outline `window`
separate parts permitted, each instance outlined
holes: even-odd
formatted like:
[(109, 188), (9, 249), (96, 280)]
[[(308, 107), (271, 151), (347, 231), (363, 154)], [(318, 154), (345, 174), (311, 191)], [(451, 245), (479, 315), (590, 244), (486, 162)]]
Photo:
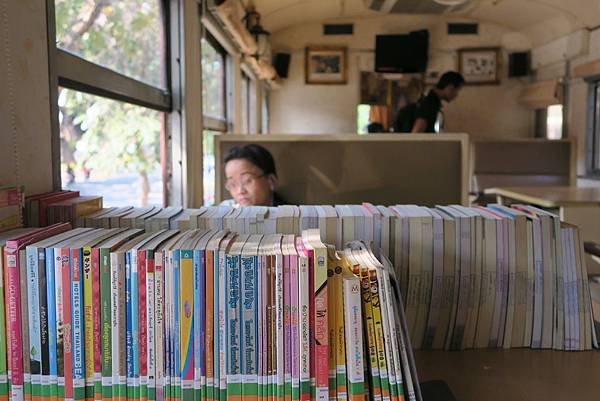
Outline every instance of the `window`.
[(61, 160), (61, 169), (63, 188), (80, 191), (81, 195), (102, 195), (107, 206), (122, 206), (133, 205), (140, 206), (153, 205), (158, 206), (163, 204), (162, 194), (163, 188), (162, 166), (164, 162), (161, 158), (161, 144), (164, 144), (164, 116), (161, 112), (67, 89), (59, 88), (59, 109)]
[(202, 69), (203, 93), (203, 121), (205, 129), (203, 135), (203, 189), (204, 197), (203, 201), (205, 205), (212, 205), (215, 201), (215, 171), (214, 136), (227, 132), (227, 76), (226, 72), (227, 58), (227, 51), (206, 31), (204, 36), (201, 40), (202, 57), (201, 61)]
[(366, 104), (359, 104), (357, 108), (357, 134), (367, 134), (368, 132), (367, 127), (369, 123), (370, 109), (370, 105)]
[(588, 174), (596, 176), (600, 176), (600, 81), (596, 81), (590, 84), (590, 106), (589, 111), (591, 115), (590, 119), (588, 139)]
[(240, 91), (240, 106), (241, 122), (240, 133), (244, 134), (248, 134), (250, 129), (250, 113), (249, 109), (250, 105), (250, 79), (248, 75), (242, 72), (241, 86)]
[(166, 42), (163, 8), (160, 0), (133, 0), (108, 2), (99, 0), (55, 0), (56, 28), (56, 41), (59, 48), (91, 62), (108, 68), (140, 81), (162, 88), (166, 88), (166, 53)]
[(535, 137), (555, 140), (562, 138), (563, 122), (563, 106), (559, 104), (549, 106), (543, 109), (539, 109), (535, 111)]
[(54, 13), (49, 14), (49, 24), (54, 26), (55, 37), (49, 36), (50, 43), (56, 43), (56, 48), (50, 47), (51, 94), (54, 99), (53, 113), (56, 117), (53, 129), (54, 146), (60, 157), (55, 157), (55, 175), (63, 188), (76, 189), (81, 193), (103, 195), (105, 206), (137, 205), (166, 205), (166, 157), (168, 145), (166, 131), (167, 112), (171, 111), (171, 97), (167, 66), (167, 29), (164, 2), (160, 0), (132, 0), (117, 2), (94, 0), (54, 0)]
[[(211, 128), (225, 131), (226, 111), (226, 52), (211, 35), (207, 33), (201, 40), (202, 58), (201, 62), (202, 66), (203, 100), (203, 114), (205, 122), (205, 126), (212, 126)], [(222, 130), (217, 124), (223, 123)]]

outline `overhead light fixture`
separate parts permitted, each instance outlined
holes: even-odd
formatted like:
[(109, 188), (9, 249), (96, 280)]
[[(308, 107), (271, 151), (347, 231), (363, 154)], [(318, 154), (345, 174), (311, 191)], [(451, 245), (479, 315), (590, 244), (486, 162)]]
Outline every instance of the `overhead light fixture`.
[(442, 5), (451, 7), (452, 6), (456, 6), (461, 5), (465, 3), (470, 0), (433, 0), (434, 2)]
[(270, 33), (264, 29), (260, 23), (261, 15), (255, 9), (254, 5), (251, 5), (248, 9), (244, 18), (246, 22), (247, 29), (254, 37), (257, 44), (257, 51), (254, 55), (255, 59), (270, 58), (270, 46), (269, 39)]

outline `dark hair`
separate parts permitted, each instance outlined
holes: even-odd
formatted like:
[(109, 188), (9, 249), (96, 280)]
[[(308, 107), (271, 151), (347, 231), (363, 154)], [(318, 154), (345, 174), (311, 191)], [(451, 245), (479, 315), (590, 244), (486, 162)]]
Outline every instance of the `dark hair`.
[(440, 78), (436, 86), (439, 89), (444, 89), (449, 85), (453, 85), (454, 87), (458, 87), (462, 86), (465, 82), (464, 77), (459, 73), (455, 71), (446, 71)]
[(385, 131), (384, 127), (381, 123), (377, 122), (372, 122), (367, 125), (367, 132), (370, 133), (381, 133)]
[(272, 174), (277, 176), (274, 159), (270, 152), (262, 146), (257, 144), (248, 144), (248, 145), (232, 147), (224, 159), (225, 164), (232, 160), (244, 159), (255, 165), (257, 167), (262, 170), (262, 173), (266, 175)]

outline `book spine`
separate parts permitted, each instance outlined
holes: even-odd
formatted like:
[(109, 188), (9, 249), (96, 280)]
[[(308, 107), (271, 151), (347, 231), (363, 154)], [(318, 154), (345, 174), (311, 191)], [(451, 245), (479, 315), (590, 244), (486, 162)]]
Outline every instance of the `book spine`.
[(146, 286), (145, 290), (146, 294), (146, 345), (146, 361), (147, 395), (147, 399), (151, 401), (156, 401), (156, 370), (155, 363), (156, 359), (155, 350), (155, 334), (156, 328), (155, 323), (155, 298), (156, 294), (155, 283), (155, 263), (153, 251), (147, 251), (146, 256)]
[(291, 365), (291, 360), (292, 356), (290, 351), (291, 349), (291, 296), (290, 273), (290, 256), (285, 254), (283, 261), (284, 262), (283, 269), (283, 276), (284, 314), (284, 363), (284, 395), (285, 401), (291, 401), (292, 386)]
[(219, 347), (218, 359), (219, 363), (219, 382), (218, 387), (219, 391), (218, 398), (221, 401), (225, 401), (227, 392), (227, 372), (226, 365), (227, 361), (226, 357), (227, 331), (227, 310), (226, 306), (228, 300), (226, 291), (227, 285), (227, 274), (226, 258), (223, 252), (219, 252), (218, 263), (218, 283), (219, 281), (218, 296), (219, 301), (218, 310), (218, 333), (219, 337), (218, 341)]
[(282, 255), (276, 255), (275, 260), (275, 303), (274, 307), (275, 321), (275, 350), (276, 398), (277, 401), (284, 401), (285, 359), (285, 353), (284, 346), (285, 342), (284, 335), (284, 284), (283, 261)]
[(7, 305), (4, 289), (5, 277), (5, 273), (3, 251), (3, 247), (0, 246), (0, 338), (5, 339), (0, 342), (0, 401), (7, 401), (9, 396), (8, 373), (8, 365), (7, 356), (8, 354), (7, 347), (9, 343), (7, 336), (6, 317), (5, 305)]
[(227, 401), (241, 401), (241, 370), (240, 361), (241, 357), (240, 342), (240, 297), (239, 256), (227, 255), (226, 257), (227, 273), (226, 282), (227, 286), (226, 290), (227, 298), (227, 343), (226, 347), (227, 353)]
[(194, 343), (193, 338), (194, 334), (193, 329), (194, 301), (194, 278), (193, 251), (182, 250), (180, 254), (180, 277), (179, 286), (181, 293), (179, 298), (180, 324), (180, 358), (182, 398), (185, 401), (193, 401), (194, 387)]
[(392, 348), (392, 338), (390, 330), (390, 320), (391, 320), (388, 309), (388, 305), (391, 301), (387, 295), (383, 269), (379, 268), (376, 268), (376, 274), (379, 287), (380, 308), (382, 321), (382, 328), (384, 339), (384, 349), (389, 379), (389, 384), (390, 396), (392, 401), (399, 401), (399, 395), (397, 383), (396, 371)]
[(60, 248), (54, 248), (54, 257), (55, 261), (53, 270), (55, 294), (54, 301), (55, 316), (54, 323), (56, 338), (55, 344), (56, 350), (56, 378), (55, 383), (52, 383), (52, 397), (56, 399), (59, 398), (64, 398), (64, 343), (63, 339), (64, 335), (63, 318), (63, 307), (62, 264), (68, 262), (68, 255), (64, 256)]
[[(60, 274), (62, 298), (62, 319), (59, 319), (59, 331), (62, 326), (63, 364), (63, 377), (62, 396), (66, 399), (73, 399), (73, 359), (74, 355), (73, 342), (72, 286), (71, 285), (72, 280), (71, 271), (72, 256), (69, 249), (67, 248), (61, 250), (62, 257)], [(59, 380), (59, 399), (61, 396), (61, 384)]]
[(243, 347), (241, 368), (242, 366), (242, 396), (245, 401), (258, 401), (258, 395), (257, 356), (257, 343), (258, 339), (257, 328), (257, 285), (256, 268), (257, 260), (256, 256), (246, 256), (241, 258), (241, 273), (242, 273), (241, 286), (242, 335), (241, 335)]
[[(333, 295), (335, 313), (334, 332), (335, 338), (336, 368), (335, 366), (337, 392), (336, 390), (336, 399), (339, 401), (347, 401), (348, 397), (347, 383), (346, 352), (346, 347), (344, 307), (343, 276), (344, 268), (342, 264), (335, 262), (333, 270), (333, 285), (335, 289), (335, 295)], [(334, 347), (331, 343), (329, 347)]]
[(411, 400), (416, 399), (414, 393), (414, 389), (410, 380), (410, 373), (406, 351), (404, 334), (401, 328), (402, 320), (404, 316), (399, 314), (400, 306), (396, 307), (398, 299), (394, 297), (394, 290), (390, 278), (390, 272), (386, 270), (384, 273), (384, 278), (388, 299), (394, 301), (387, 304), (390, 317), (390, 329), (393, 340), (392, 343), (392, 349), (396, 363), (395, 362), (397, 384), (398, 384), (399, 399), (402, 400), (407, 397)]
[(213, 334), (214, 338), (213, 343), (213, 400), (215, 401), (219, 400), (220, 372), (220, 364), (219, 351), (220, 343), (219, 320), (219, 310), (221, 303), (221, 297), (219, 279), (219, 259), (218, 250), (210, 252), (212, 259), (212, 264), (208, 268), (213, 268), (213, 286), (214, 292), (212, 298), (214, 302), (213, 309)]
[(4, 265), (6, 266), (7, 280), (7, 322), (10, 339), (8, 346), (10, 368), (11, 392), (11, 400), (20, 401), (24, 400), (23, 381), (23, 356), (22, 351), (23, 347), (21, 333), (21, 294), (19, 264), (18, 250), (7, 244), (4, 255)]
[(164, 380), (165, 364), (164, 360), (165, 350), (164, 345), (165, 341), (164, 330), (165, 321), (164, 310), (164, 300), (165, 296), (164, 281), (164, 265), (162, 256), (162, 252), (157, 252), (154, 259), (155, 265), (155, 301), (154, 305), (155, 327), (155, 373), (156, 401), (165, 401), (164, 388), (165, 384)]
[(319, 401), (327, 401), (329, 395), (328, 382), (328, 352), (329, 348), (328, 343), (328, 313), (327, 309), (328, 303), (327, 280), (327, 253), (326, 248), (318, 248), (313, 251), (314, 275), (314, 302), (315, 308), (314, 312), (315, 322), (315, 332), (314, 339), (315, 343), (316, 387), (316, 399)]
[(164, 288), (165, 299), (164, 297), (165, 330), (164, 334), (165, 338), (164, 344), (165, 348), (165, 372), (164, 376), (165, 386), (164, 394), (165, 400), (171, 400), (171, 375), (172, 363), (171, 359), (172, 349), (172, 329), (173, 325), (172, 316), (172, 305), (173, 301), (172, 284), (172, 276), (173, 272), (172, 265), (172, 253), (166, 249), (163, 253), (164, 273)]
[(202, 317), (200, 300), (202, 296), (201, 285), (201, 276), (200, 278), (203, 263), (201, 261), (202, 255), (200, 250), (193, 250), (193, 322), (192, 327), (193, 333), (192, 337), (193, 345), (193, 352), (192, 356), (194, 369), (193, 374), (193, 386), (194, 398), (202, 398), (203, 389), (202, 384), (202, 378), (201, 349), (203, 349), (204, 340), (202, 330), (203, 325), (199, 324)]
[(109, 249), (100, 249), (99, 253), (100, 261), (100, 279), (101, 325), (102, 365), (101, 375), (102, 389), (102, 401), (112, 401), (112, 349), (111, 345), (112, 337), (112, 316), (111, 265), (111, 261)]
[[(52, 290), (53, 297), (53, 288), (50, 290), (47, 266), (48, 261), (46, 257), (46, 249), (38, 249), (39, 290), (40, 304), (40, 319), (41, 341), (41, 360), (42, 364), (41, 369), (41, 398), (45, 400), (50, 399), (50, 353), (51, 355), (49, 326), (50, 316), (50, 308), (48, 300), (48, 295)], [(52, 257), (50, 257), (49, 262), (53, 263)]]
[(375, 332), (375, 339), (377, 350), (377, 360), (380, 377), (382, 396), (383, 401), (390, 401), (390, 382), (388, 372), (388, 368), (385, 350), (385, 342), (383, 330), (383, 325), (379, 292), (380, 292), (376, 269), (368, 269), (368, 273), (370, 281), (372, 307), (373, 313), (373, 321)]
[(330, 260), (328, 264), (328, 275), (327, 279), (329, 292), (328, 297), (328, 338), (329, 350), (328, 354), (329, 380), (329, 400), (332, 401), (337, 399), (337, 378), (336, 374), (337, 362), (337, 358), (336, 317), (338, 312), (336, 308), (336, 303), (338, 295), (337, 290), (334, 283), (335, 279), (335, 266)]
[(386, 300), (382, 303), (387, 310), (388, 319), (388, 326), (390, 338), (389, 344), (391, 352), (391, 356), (393, 363), (391, 369), (394, 369), (394, 373), (396, 384), (398, 401), (404, 401), (404, 390), (402, 368), (399, 345), (399, 337), (401, 334), (397, 329), (397, 320), (400, 317), (395, 314), (395, 311), (393, 305), (396, 301), (393, 294), (392, 286), (390, 282), (389, 273), (387, 270), (383, 270), (381, 274), (382, 278), (381, 282), (383, 286), (382, 289), (385, 294)]
[(93, 401), (102, 401), (102, 330), (101, 307), (102, 303), (101, 298), (100, 282), (101, 265), (100, 252), (99, 248), (92, 248), (92, 317), (93, 321), (92, 328), (93, 348), (94, 356), (93, 360), (94, 394)]
[(311, 357), (310, 350), (310, 331), (309, 298), (309, 278), (308, 259), (300, 256), (299, 261), (299, 350), (299, 374), (300, 400), (307, 401), (311, 399), (310, 386), (310, 361)]
[(126, 391), (127, 381), (126, 350), (126, 340), (123, 334), (125, 332), (126, 324), (126, 317), (127, 313), (126, 306), (126, 290), (125, 286), (126, 272), (126, 267), (124, 258), (119, 259), (117, 280), (118, 286), (118, 332), (119, 350), (117, 362), (118, 362), (118, 381), (119, 399), (124, 401), (127, 397)]
[(345, 326), (346, 350), (348, 389), (348, 399), (351, 401), (364, 401), (367, 390), (365, 387), (365, 368), (363, 364), (364, 359), (364, 346), (362, 333), (363, 329), (363, 317), (361, 311), (361, 283), (358, 277), (350, 276), (343, 278), (343, 294)]
[(367, 381), (370, 386), (370, 391), (375, 401), (382, 399), (381, 383), (377, 358), (377, 350), (373, 314), (372, 301), (372, 297), (370, 285), (370, 281), (367, 270), (356, 264), (353, 268), (354, 274), (360, 277), (364, 324), (366, 327), (366, 352), (365, 359), (368, 363), (364, 365), (369, 374)]
[(82, 249), (83, 261), (83, 296), (84, 344), (85, 366), (85, 399), (90, 400), (95, 398), (94, 377), (94, 360), (95, 356), (94, 341), (94, 334), (93, 330), (94, 326), (93, 307), (93, 265), (92, 261), (93, 257), (91, 247), (87, 246)]
[(83, 252), (81, 248), (71, 250), (72, 258), (71, 266), (72, 294), (72, 328), (73, 338), (72, 342), (73, 354), (73, 396), (74, 400), (85, 400), (85, 362), (84, 339), (84, 310), (82, 270), (83, 262)]
[(206, 275), (205, 250), (199, 250), (199, 265), (200, 271), (198, 272), (199, 278), (198, 301), (194, 301), (198, 307), (197, 317), (198, 317), (196, 325), (199, 325), (199, 331), (200, 335), (198, 341), (197, 347), (195, 349), (198, 356), (198, 365), (200, 369), (201, 390), (200, 395), (200, 399), (206, 399), (207, 388), (206, 367), (206, 356), (207, 350), (204, 346), (206, 339), (206, 334), (207, 328), (205, 323), (206, 307)]
[(26, 258), (27, 266), (26, 275), (28, 306), (29, 342), (29, 347), (26, 351), (26, 356), (29, 360), (31, 375), (31, 399), (35, 401), (39, 400), (41, 396), (41, 337), (40, 314), (40, 303), (38, 259), (38, 248), (28, 246), (26, 249)]
[(131, 361), (133, 369), (131, 381), (131, 392), (136, 399), (140, 397), (140, 355), (141, 351), (140, 340), (140, 323), (141, 318), (140, 313), (140, 265), (138, 259), (138, 251), (134, 249), (126, 254), (130, 256), (131, 274), (131, 279), (130, 283), (131, 289), (131, 316), (131, 336), (132, 340), (131, 353)]
[(258, 390), (258, 396), (260, 401), (265, 401), (265, 377), (264, 362), (265, 364), (264, 351), (265, 321), (265, 304), (266, 300), (264, 295), (266, 290), (265, 273), (265, 255), (260, 255), (257, 259), (257, 306), (258, 312), (257, 321), (258, 337), (257, 360)]
[(127, 398), (134, 398), (134, 364), (133, 357), (134, 359), (133, 346), (133, 333), (132, 316), (135, 315), (132, 304), (132, 267), (130, 255), (128, 251), (125, 255), (125, 306), (127, 310), (125, 327), (126, 341), (126, 369), (127, 383), (126, 388)]
[(119, 363), (120, 353), (127, 351), (120, 349), (120, 343), (121, 330), (125, 328), (121, 326), (119, 320), (120, 311), (119, 310), (120, 305), (119, 294), (119, 265), (125, 261), (119, 262), (119, 256), (124, 256), (116, 253), (111, 253), (110, 274), (110, 292), (111, 300), (110, 304), (111, 310), (111, 334), (112, 336), (110, 342), (112, 358), (112, 369), (111, 373), (112, 377), (112, 400), (121, 400), (121, 393), (119, 384)]
[(138, 315), (139, 353), (137, 357), (139, 361), (139, 382), (135, 383), (139, 386), (139, 399), (142, 401), (147, 401), (147, 385), (148, 381), (147, 368), (147, 358), (148, 344), (147, 325), (148, 321), (147, 310), (147, 295), (146, 291), (147, 267), (146, 251), (142, 250), (137, 250), (137, 276), (138, 302), (136, 311)]
[(290, 303), (291, 307), (290, 316), (290, 345), (289, 352), (291, 356), (292, 393), (291, 399), (294, 401), (298, 401), (300, 398), (300, 387), (299, 364), (300, 353), (299, 336), (299, 325), (300, 321), (299, 314), (299, 283), (298, 260), (298, 256), (292, 256), (290, 259)]
[(172, 397), (176, 400), (182, 399), (182, 356), (181, 340), (182, 326), (182, 315), (186, 312), (181, 308), (182, 298), (182, 291), (180, 278), (181, 274), (181, 251), (177, 249), (173, 251), (173, 279), (172, 283), (173, 293), (173, 317), (172, 340), (173, 344), (172, 359)]
[(29, 330), (29, 322), (28, 313), (29, 315), (28, 298), (27, 271), (27, 257), (25, 249), (19, 249), (20, 290), (21, 300), (20, 304), (21, 308), (21, 328), (22, 344), (23, 380), (24, 398), (26, 401), (30, 401), (32, 393), (31, 378), (30, 353), (30, 344), (29, 339), (30, 335)]
[(215, 292), (214, 267), (213, 251), (206, 250), (205, 253), (205, 290), (206, 294), (205, 299), (205, 340), (204, 344), (205, 356), (204, 360), (206, 376), (206, 401), (213, 401), (214, 397), (214, 382), (215, 374), (214, 363), (215, 361), (214, 354), (215, 332), (214, 334), (215, 322), (214, 323), (216, 303), (215, 300), (217, 293)]

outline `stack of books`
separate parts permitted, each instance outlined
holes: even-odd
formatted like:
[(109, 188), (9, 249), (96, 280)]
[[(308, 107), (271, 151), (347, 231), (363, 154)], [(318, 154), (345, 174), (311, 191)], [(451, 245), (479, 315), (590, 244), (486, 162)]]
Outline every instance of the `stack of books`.
[[(339, 249), (324, 244), (319, 229), (305, 230), (299, 234), (242, 234), (227, 230), (194, 229), (188, 230), (164, 229), (148, 232), (138, 228), (71, 228), (68, 223), (6, 233), (0, 237), (1, 270), (0, 340), (0, 398), (10, 394), (11, 400), (35, 399), (252, 400), (402, 399), (421, 400), (399, 289), (392, 264), (385, 256), (376, 256), (364, 242), (354, 241)], [(126, 221), (123, 210), (112, 209), (107, 221)], [(160, 210), (160, 219), (170, 220), (173, 210)]]
[(85, 227), (133, 227), (154, 231), (160, 229), (226, 229), (249, 234), (299, 234), (305, 229), (318, 228), (325, 243), (332, 244), (341, 250), (350, 241), (359, 240), (369, 244), (376, 256), (390, 259), (400, 283), (405, 302), (407, 319), (414, 348), (430, 349), (506, 348), (525, 347), (564, 350), (585, 350), (597, 346), (596, 332), (593, 328), (589, 287), (581, 239), (577, 228), (559, 220), (557, 216), (535, 207), (519, 205), (511, 207), (492, 205), (485, 207), (441, 206), (430, 208), (411, 205), (377, 206), (366, 203), (361, 205), (253, 207), (235, 208), (218, 206), (195, 209), (165, 208), (132, 208), (127, 211), (108, 209), (103, 209), (81, 221)]
[(22, 219), (23, 193), (22, 188), (11, 186), (0, 187), (0, 232), (16, 228), (22, 226)]
[(103, 200), (101, 196), (80, 196), (79, 191), (74, 191), (62, 190), (29, 196), (25, 198), (24, 217), (25, 226), (30, 227), (42, 227), (63, 222), (67, 222), (73, 225), (81, 225), (80, 219), (101, 209), (103, 205)]

